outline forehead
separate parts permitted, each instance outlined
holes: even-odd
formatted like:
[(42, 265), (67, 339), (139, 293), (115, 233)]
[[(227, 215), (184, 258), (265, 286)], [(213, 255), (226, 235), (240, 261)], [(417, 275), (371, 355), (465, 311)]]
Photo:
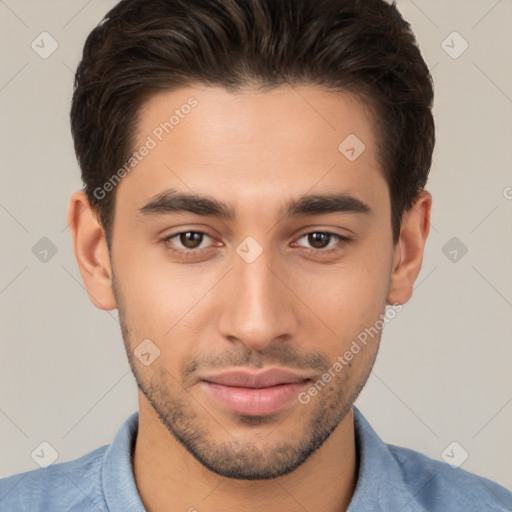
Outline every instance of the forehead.
[(330, 92), (314, 86), (289, 87), (284, 85), (267, 92), (249, 88), (233, 92), (220, 87), (199, 86), (161, 92), (149, 98), (140, 108), (136, 130), (135, 150), (149, 144), (151, 148), (118, 187), (125, 190), (138, 204), (170, 187), (202, 195), (215, 195), (235, 208), (258, 197), (271, 201), (277, 196), (290, 198), (305, 193), (322, 193), (334, 191), (356, 192), (367, 202), (379, 200), (378, 195), (387, 195), (387, 187), (379, 165), (371, 111), (362, 99), (349, 93)]
[[(301, 147), (311, 152), (317, 143), (322, 142), (322, 150), (328, 145), (337, 152), (340, 139), (350, 134), (356, 135), (367, 145), (373, 145), (372, 125), (374, 124), (368, 103), (362, 98), (350, 93), (333, 92), (314, 86), (303, 86), (293, 87), (285, 85), (267, 91), (248, 88), (230, 91), (222, 87), (192, 87), (157, 93), (144, 102), (139, 111), (139, 120), (136, 130), (137, 137), (141, 142), (148, 133), (153, 133), (158, 138), (164, 123), (171, 121), (170, 132), (164, 131), (163, 136), (172, 133), (175, 137), (195, 135), (197, 147), (212, 149), (228, 144), (235, 145), (244, 144), (248, 147), (256, 147), (259, 143), (273, 149), (278, 145), (285, 149), (293, 147), (295, 154), (300, 153)], [(304, 143), (307, 138), (310, 143), (296, 148), (295, 143), (299, 140)], [(253, 155), (261, 158), (265, 155)]]

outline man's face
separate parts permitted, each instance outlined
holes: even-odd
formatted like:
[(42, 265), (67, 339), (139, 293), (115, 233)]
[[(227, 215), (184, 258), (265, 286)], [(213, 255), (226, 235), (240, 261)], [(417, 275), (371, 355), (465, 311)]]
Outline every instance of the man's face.
[[(156, 145), (118, 185), (111, 259), (119, 315), (130, 364), (140, 389), (170, 432), (204, 465), (220, 475), (236, 478), (270, 478), (291, 472), (319, 447), (344, 418), (369, 376), (378, 348), (380, 332), (337, 371), (331, 369), (361, 332), (374, 325), (385, 311), (394, 252), (388, 187), (379, 169), (372, 119), (353, 95), (329, 93), (313, 87), (281, 87), (270, 92), (245, 91), (232, 94), (221, 88), (189, 88), (154, 95), (141, 109), (136, 150), (151, 138)], [(168, 190), (213, 199), (231, 210), (232, 218), (172, 210), (154, 199)], [(270, 368), (289, 370), (295, 377), (295, 384), (257, 385), (265, 389), (215, 384), (204, 381), (234, 370), (257, 375)], [(287, 205), (307, 195), (319, 196), (345, 194), (365, 204), (369, 211), (353, 208), (313, 213), (310, 208), (288, 216)], [(178, 109), (182, 115), (168, 135), (157, 128)], [(315, 393), (307, 392), (330, 368), (331, 379)], [(192, 95), (198, 103), (192, 109), (181, 108)], [(352, 136), (340, 151), (339, 146), (351, 133), (364, 143), (365, 149)], [(142, 352), (148, 366), (135, 356)]]

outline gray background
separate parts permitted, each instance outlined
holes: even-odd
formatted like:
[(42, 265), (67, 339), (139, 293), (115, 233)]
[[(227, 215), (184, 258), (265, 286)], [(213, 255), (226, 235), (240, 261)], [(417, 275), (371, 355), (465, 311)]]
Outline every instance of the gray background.
[[(435, 115), (438, 139), (428, 189), (433, 195), (432, 228), (413, 298), (385, 329), (377, 362), (357, 405), (386, 442), (413, 448), (442, 461), (443, 453), (459, 461), (468, 453), (462, 467), (512, 488), (512, 270), (512, 170), (512, 68), (512, 0), (398, 0), (398, 7), (412, 26), (435, 80)], [(115, 2), (54, 0), (38, 1), (0, 0), (1, 60), (0, 74), (1, 146), (0, 224), (2, 236), (0, 275), (0, 477), (38, 467), (30, 454), (45, 440), (58, 452), (57, 462), (73, 459), (111, 441), (124, 419), (137, 408), (136, 387), (126, 359), (116, 312), (95, 310), (85, 293), (73, 254), (66, 216), (69, 195), (81, 185), (68, 122), (73, 76), (87, 34)], [(45, 60), (30, 45), (45, 30), (58, 42), (58, 49)], [(58, 252), (41, 253), (48, 241), (39, 242), (44, 236), (50, 240)], [(465, 53), (453, 58), (463, 48), (455, 30), (470, 44)]]

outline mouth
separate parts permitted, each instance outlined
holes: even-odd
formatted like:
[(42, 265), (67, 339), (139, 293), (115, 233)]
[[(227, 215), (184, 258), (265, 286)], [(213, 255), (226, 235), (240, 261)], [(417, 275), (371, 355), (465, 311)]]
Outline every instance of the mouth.
[(235, 413), (246, 415), (257, 416), (269, 415), (277, 412), (293, 401), (304, 388), (309, 385), (312, 379), (310, 375), (298, 373), (286, 370), (273, 368), (256, 373), (247, 371), (235, 370), (215, 375), (203, 377), (202, 381), (203, 389), (219, 404)]

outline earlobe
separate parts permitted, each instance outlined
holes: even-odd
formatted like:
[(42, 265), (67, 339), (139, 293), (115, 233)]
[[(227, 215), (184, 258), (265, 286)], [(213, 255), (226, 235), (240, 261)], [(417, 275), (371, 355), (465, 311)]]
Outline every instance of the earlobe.
[(412, 207), (403, 214), (400, 237), (395, 249), (387, 299), (387, 304), (403, 304), (410, 300), (413, 291), (413, 287), (421, 268), (424, 250), (430, 227), (430, 219), (432, 196), (428, 191), (422, 190), (418, 195), (416, 200)]
[(112, 287), (112, 270), (104, 231), (95, 212), (91, 206), (84, 191), (80, 190), (72, 194), (69, 202), (67, 216), (68, 223), (72, 237), (74, 252), (81, 275), (90, 300), (95, 307), (104, 310), (111, 310), (117, 307)]

